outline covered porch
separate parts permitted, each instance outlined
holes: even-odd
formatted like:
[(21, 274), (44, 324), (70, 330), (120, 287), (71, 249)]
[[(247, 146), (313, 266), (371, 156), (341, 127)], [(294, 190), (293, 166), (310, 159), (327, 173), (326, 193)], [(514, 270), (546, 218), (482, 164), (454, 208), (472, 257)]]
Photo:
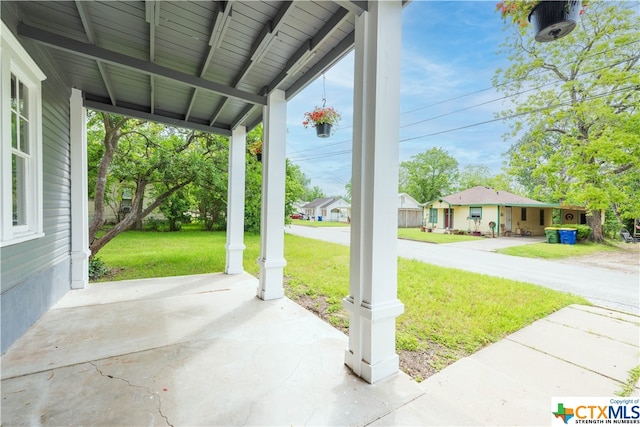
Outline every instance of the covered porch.
[(419, 396), (420, 387), (403, 373), (372, 386), (355, 376), (344, 364), (344, 350), (349, 340), (346, 336), (287, 298), (264, 302), (255, 296), (258, 279), (245, 273), (237, 275), (214, 274), (93, 284), (87, 289), (70, 292), (2, 357), (2, 425), (366, 425)]
[[(264, 302), (254, 295), (258, 279), (245, 273), (237, 275), (213, 274), (103, 283), (68, 293), (2, 356), (2, 425), (424, 425), (544, 425), (550, 421), (550, 396), (611, 396), (627, 378), (627, 370), (637, 365), (638, 317), (596, 307), (570, 306), (456, 363), (418, 384), (402, 372), (371, 385), (354, 375), (343, 363), (347, 337), (287, 298)], [(573, 345), (566, 346), (568, 336)]]
[[(246, 134), (257, 124), (264, 123), (263, 134), (260, 274), (253, 293), (268, 304), (283, 297), (285, 194), (287, 124), (287, 102), (350, 51), (355, 50), (353, 112), (352, 173), (352, 240), (350, 289), (343, 302), (350, 314), (350, 339), (342, 343), (342, 357), (334, 360), (340, 370), (345, 362), (354, 373), (371, 384), (398, 373), (398, 357), (395, 351), (395, 320), (405, 309), (397, 297), (396, 232), (397, 213), (393, 202), (397, 195), (398, 167), (401, 29), (403, 1), (254, 1), (186, 2), (149, 0), (142, 2), (2, 2), (2, 34), (37, 73), (42, 86), (32, 85), (40, 108), (33, 115), (42, 126), (42, 139), (33, 142), (42, 146), (44, 176), (64, 176), (58, 186), (43, 186), (43, 205), (61, 206), (41, 214), (41, 233), (28, 236), (38, 253), (20, 242), (9, 242), (1, 255), (12, 262), (2, 275), (2, 351), (9, 349), (44, 313), (70, 289), (87, 289), (89, 250), (88, 238), (86, 109), (124, 115), (229, 137), (226, 264), (225, 274), (243, 276)], [(125, 334), (134, 330), (113, 328), (115, 342), (129, 342)], [(82, 321), (76, 320), (67, 333), (81, 337)], [(287, 352), (280, 348), (271, 362), (280, 364)], [(188, 318), (192, 314), (176, 310), (176, 318)], [(154, 329), (147, 329), (145, 339), (152, 339)], [(59, 338), (51, 331), (51, 340)]]

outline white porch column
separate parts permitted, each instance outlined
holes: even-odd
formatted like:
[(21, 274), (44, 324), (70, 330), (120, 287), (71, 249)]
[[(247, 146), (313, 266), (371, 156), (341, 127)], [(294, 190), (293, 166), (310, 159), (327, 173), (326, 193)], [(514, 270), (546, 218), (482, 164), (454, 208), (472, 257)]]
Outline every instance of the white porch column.
[(228, 176), (227, 222), (226, 261), (225, 274), (240, 274), (244, 271), (243, 264), (243, 252), (245, 248), (244, 241), (244, 201), (245, 197), (246, 161), (245, 151), (246, 147), (246, 129), (243, 125), (232, 131), (232, 136), (230, 142)]
[(397, 298), (397, 209), (399, 158), (399, 134), (401, 23), (402, 1), (369, 2), (369, 10), (356, 18), (353, 156), (352, 168), (352, 210), (351, 231), (350, 294), (344, 301), (345, 308), (350, 312), (349, 347), (345, 354), (345, 362), (355, 374), (372, 383), (395, 373), (399, 370), (399, 359), (395, 351), (395, 320), (404, 310), (404, 306)]
[(70, 166), (71, 188), (71, 289), (80, 289), (88, 286), (88, 259), (90, 255), (88, 236), (88, 177), (87, 172), (88, 166), (87, 153), (86, 110), (83, 106), (82, 91), (73, 88), (70, 100)]
[(283, 278), (283, 271), (286, 264), (284, 257), (284, 231), (286, 155), (286, 104), (284, 91), (275, 90), (267, 97), (267, 105), (264, 109), (264, 126), (262, 187), (261, 226), (261, 252), (258, 262), (260, 269), (260, 276), (257, 296), (264, 300), (270, 300), (284, 297)]

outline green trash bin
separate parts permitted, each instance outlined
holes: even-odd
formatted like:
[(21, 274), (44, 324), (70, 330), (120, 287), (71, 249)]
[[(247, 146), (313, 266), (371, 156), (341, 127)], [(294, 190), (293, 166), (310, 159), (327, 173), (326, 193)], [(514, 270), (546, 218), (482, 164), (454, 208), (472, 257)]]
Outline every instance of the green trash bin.
[(543, 230), (545, 230), (546, 240), (547, 238), (547, 243), (556, 244), (560, 243), (559, 228), (553, 227), (547, 227)]

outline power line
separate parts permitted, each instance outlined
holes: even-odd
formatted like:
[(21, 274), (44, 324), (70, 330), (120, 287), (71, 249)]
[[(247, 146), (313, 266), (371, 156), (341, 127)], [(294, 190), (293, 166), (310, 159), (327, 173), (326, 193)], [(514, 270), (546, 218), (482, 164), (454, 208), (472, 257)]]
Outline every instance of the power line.
[[(399, 140), (399, 142), (405, 142), (444, 134), (487, 124), (511, 119), (543, 111), (571, 105), (571, 102), (563, 102), (527, 111), (512, 114), (507, 116), (470, 124), (427, 134), (412, 137)], [(337, 156), (352, 153), (351, 149), (326, 153), (315, 156), (305, 157), (294, 159), (297, 161), (305, 161)], [(634, 86), (621, 88), (588, 97), (583, 100), (585, 101), (600, 98), (613, 94), (623, 92), (634, 89), (640, 90), (640, 86)]]
[[(458, 127), (419, 136), (402, 139), (398, 142), (404, 142), (443, 134), (473, 127), (499, 121), (507, 120), (530, 114), (539, 112), (564, 106), (570, 106), (571, 102), (564, 102), (566, 103), (552, 104), (552, 105), (528, 111), (517, 113), (507, 116), (485, 121)], [(630, 88), (623, 88), (601, 94), (596, 95), (583, 99), (586, 100), (590, 100), (600, 98), (612, 94), (626, 91), (629, 89), (633, 89), (640, 90), (640, 86), (634, 86)]]
[[(434, 116), (408, 124), (400, 126), (400, 128), (404, 128), (419, 124), (436, 119), (460, 112), (461, 112), (498, 101), (508, 99), (512, 97), (519, 96), (525, 93), (539, 90), (547, 86), (557, 84), (556, 80), (541, 85), (521, 91), (513, 95), (509, 95), (498, 98), (452, 111), (435, 116)], [(625, 59), (613, 64), (609, 64), (596, 69), (584, 72), (575, 77), (581, 77), (585, 75), (594, 73), (629, 61), (630, 59)], [(640, 56), (636, 56), (635, 58), (630, 58), (633, 60), (640, 58)]]

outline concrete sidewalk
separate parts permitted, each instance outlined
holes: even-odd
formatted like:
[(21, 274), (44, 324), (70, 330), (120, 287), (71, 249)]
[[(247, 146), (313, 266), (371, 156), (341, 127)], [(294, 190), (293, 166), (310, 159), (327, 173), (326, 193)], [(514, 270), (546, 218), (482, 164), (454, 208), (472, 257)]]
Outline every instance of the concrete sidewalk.
[[(419, 384), (402, 373), (372, 385), (362, 382), (343, 365), (347, 337), (290, 300), (262, 301), (256, 298), (257, 279), (247, 274), (232, 276), (215, 274), (94, 284), (87, 289), (71, 291), (1, 357), (1, 425), (116, 425), (120, 426), (165, 425), (550, 425), (552, 396), (608, 396), (621, 389), (630, 369), (638, 365), (640, 318), (609, 310), (578, 306), (567, 307), (450, 366)], [(633, 395), (640, 395), (637, 384)]]

